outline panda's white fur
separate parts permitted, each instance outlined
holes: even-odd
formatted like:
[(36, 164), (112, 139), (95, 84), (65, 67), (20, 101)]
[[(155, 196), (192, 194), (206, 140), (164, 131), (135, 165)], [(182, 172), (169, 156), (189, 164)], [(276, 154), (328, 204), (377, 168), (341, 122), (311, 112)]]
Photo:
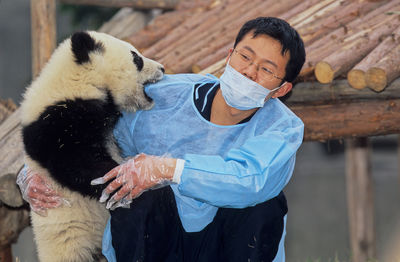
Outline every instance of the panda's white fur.
[[(21, 123), (24, 125), (36, 120), (45, 107), (52, 104), (56, 101), (67, 99), (73, 99), (77, 97), (100, 99), (104, 99), (104, 92), (98, 88), (109, 86), (116, 103), (122, 110), (133, 111), (147, 103), (142, 91), (143, 85), (150, 79), (156, 79), (160, 78), (160, 73), (158, 69), (163, 66), (152, 60), (142, 57), (144, 61), (144, 66), (140, 74), (138, 74), (129, 52), (132, 50), (139, 54), (139, 52), (130, 44), (115, 38), (107, 34), (91, 31), (90, 35), (103, 44), (106, 48), (105, 53), (93, 52), (90, 56), (91, 63), (79, 65), (74, 61), (74, 56), (71, 49), (71, 38), (67, 39), (59, 45), (38, 77), (25, 92), (23, 96), (24, 100), (20, 108), (24, 112), (21, 116)], [(145, 109), (152, 106), (148, 104)]]
[[(81, 193), (79, 187), (70, 189), (69, 184), (63, 185), (45, 165), (46, 161), (40, 161), (30, 153), (29, 147), (38, 147), (36, 143), (41, 143), (40, 147), (45, 141), (51, 144), (53, 140), (46, 141), (46, 137), (41, 138), (29, 137), (31, 131), (30, 127), (35, 126), (35, 132), (42, 132), (48, 130), (49, 123), (43, 126), (42, 122), (52, 118), (51, 123), (62, 123), (63, 112), (67, 114), (76, 101), (82, 98), (81, 105), (91, 100), (97, 106), (107, 100), (109, 104), (115, 105), (118, 111), (123, 110), (132, 111), (151, 108), (152, 102), (144, 93), (143, 86), (148, 82), (153, 82), (161, 79), (163, 72), (162, 66), (158, 63), (142, 56), (132, 45), (106, 34), (91, 31), (78, 33), (75, 51), (72, 47), (72, 37), (60, 44), (38, 77), (26, 90), (21, 107), (21, 123), (24, 131), (23, 135), (26, 153), (26, 163), (30, 169), (45, 176), (51, 184), (69, 203), (57, 208), (48, 210), (45, 217), (31, 212), (32, 224), (40, 262), (58, 262), (101, 261), (105, 258), (101, 256), (101, 241), (104, 228), (109, 215), (108, 211), (97, 201), (99, 190), (87, 193)], [(120, 164), (121, 158), (110, 133), (108, 137), (101, 137), (107, 152), (111, 155), (113, 161)], [(86, 45), (88, 38), (96, 43), (95, 48)], [(53, 161), (59, 161), (68, 164), (69, 159), (57, 159), (55, 155)], [(63, 111), (56, 117), (52, 115), (58, 107)], [(72, 128), (79, 129), (79, 125), (73, 127), (71, 121), (71, 131), (76, 132)], [(69, 145), (60, 144), (60, 151)], [(52, 107), (54, 111), (47, 111)], [(56, 129), (49, 131), (54, 133)]]
[[(109, 214), (105, 207), (96, 200), (88, 197), (84, 197), (79, 194), (62, 187), (56, 186), (57, 191), (69, 202), (55, 209), (48, 210), (46, 218), (31, 211), (31, 220), (39, 261), (44, 262), (95, 261), (106, 261), (100, 254), (102, 237)], [(53, 181), (53, 187), (58, 184)], [(46, 173), (42, 169), (42, 175)]]

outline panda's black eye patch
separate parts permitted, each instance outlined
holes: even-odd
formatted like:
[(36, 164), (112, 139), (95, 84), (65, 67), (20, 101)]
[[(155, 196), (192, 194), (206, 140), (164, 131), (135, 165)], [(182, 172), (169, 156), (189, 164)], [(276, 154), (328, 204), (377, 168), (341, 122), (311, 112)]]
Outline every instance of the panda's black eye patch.
[(143, 59), (136, 53), (136, 52), (132, 51), (131, 52), (133, 56), (133, 61), (135, 64), (139, 72), (140, 71), (143, 69), (144, 63)]

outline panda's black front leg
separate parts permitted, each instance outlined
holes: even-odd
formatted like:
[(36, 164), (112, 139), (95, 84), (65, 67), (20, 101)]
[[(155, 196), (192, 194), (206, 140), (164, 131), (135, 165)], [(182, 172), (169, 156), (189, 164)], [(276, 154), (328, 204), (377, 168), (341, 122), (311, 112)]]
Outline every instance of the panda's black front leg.
[(77, 99), (64, 101), (48, 107), (42, 114), (38, 120), (23, 128), (23, 138), (26, 151), (33, 160), (37, 161), (50, 172), (56, 181), (74, 191), (78, 191), (84, 195), (95, 197), (99, 197), (104, 186), (98, 186), (94, 187), (90, 185), (90, 181), (104, 175), (118, 164), (110, 156), (106, 147), (107, 139), (110, 135), (120, 115), (112, 101), (89, 100)]
[(50, 174), (56, 174), (54, 177), (59, 183), (74, 191), (76, 191), (86, 196), (90, 196), (98, 199), (106, 185), (99, 185), (93, 186), (89, 183), (94, 179), (105, 175), (109, 171), (113, 168), (118, 165), (116, 162), (111, 159), (103, 159), (102, 161), (96, 162), (88, 162), (84, 164), (77, 165), (69, 161), (62, 163), (49, 167)]

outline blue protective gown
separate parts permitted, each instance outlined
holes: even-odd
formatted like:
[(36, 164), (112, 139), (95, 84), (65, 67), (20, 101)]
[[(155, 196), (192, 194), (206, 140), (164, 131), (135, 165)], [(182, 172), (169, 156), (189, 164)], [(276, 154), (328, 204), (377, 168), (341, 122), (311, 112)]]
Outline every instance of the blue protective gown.
[[(271, 99), (246, 123), (228, 126), (216, 125), (204, 119), (195, 107), (193, 99), (194, 85), (201, 83), (219, 83), (216, 77), (191, 74), (182, 74), (178, 75), (166, 75), (161, 81), (146, 87), (146, 92), (156, 103), (152, 110), (133, 113), (124, 113), (114, 131), (115, 138), (122, 149), (124, 157), (132, 156), (141, 153), (185, 159), (185, 163), (180, 184), (170, 186), (174, 192), (179, 215), (184, 229), (188, 232), (200, 231), (212, 221), (219, 207), (241, 208), (255, 205), (276, 197), (288, 182), (293, 172), (296, 152), (302, 142), (304, 125), (301, 120), (278, 99)], [(106, 247), (111, 245), (110, 231), (108, 224), (103, 241), (103, 253), (112, 254), (112, 250), (106, 251)]]

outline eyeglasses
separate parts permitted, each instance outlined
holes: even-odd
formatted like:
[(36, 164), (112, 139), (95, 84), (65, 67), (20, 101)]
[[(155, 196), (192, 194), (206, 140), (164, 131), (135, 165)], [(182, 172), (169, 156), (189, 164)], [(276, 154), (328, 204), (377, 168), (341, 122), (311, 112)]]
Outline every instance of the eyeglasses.
[[(274, 77), (275, 78), (284, 81), (284, 79), (279, 77), (275, 74), (267, 67), (268, 63), (258, 63), (260, 64), (256, 64), (258, 73), (259, 73), (261, 78), (267, 81), (272, 81)], [(234, 49), (235, 53), (239, 55), (239, 59), (243, 65), (248, 66), (252, 66), (250, 65), (254, 64), (254, 59), (250, 54), (246, 54), (245, 52)]]

